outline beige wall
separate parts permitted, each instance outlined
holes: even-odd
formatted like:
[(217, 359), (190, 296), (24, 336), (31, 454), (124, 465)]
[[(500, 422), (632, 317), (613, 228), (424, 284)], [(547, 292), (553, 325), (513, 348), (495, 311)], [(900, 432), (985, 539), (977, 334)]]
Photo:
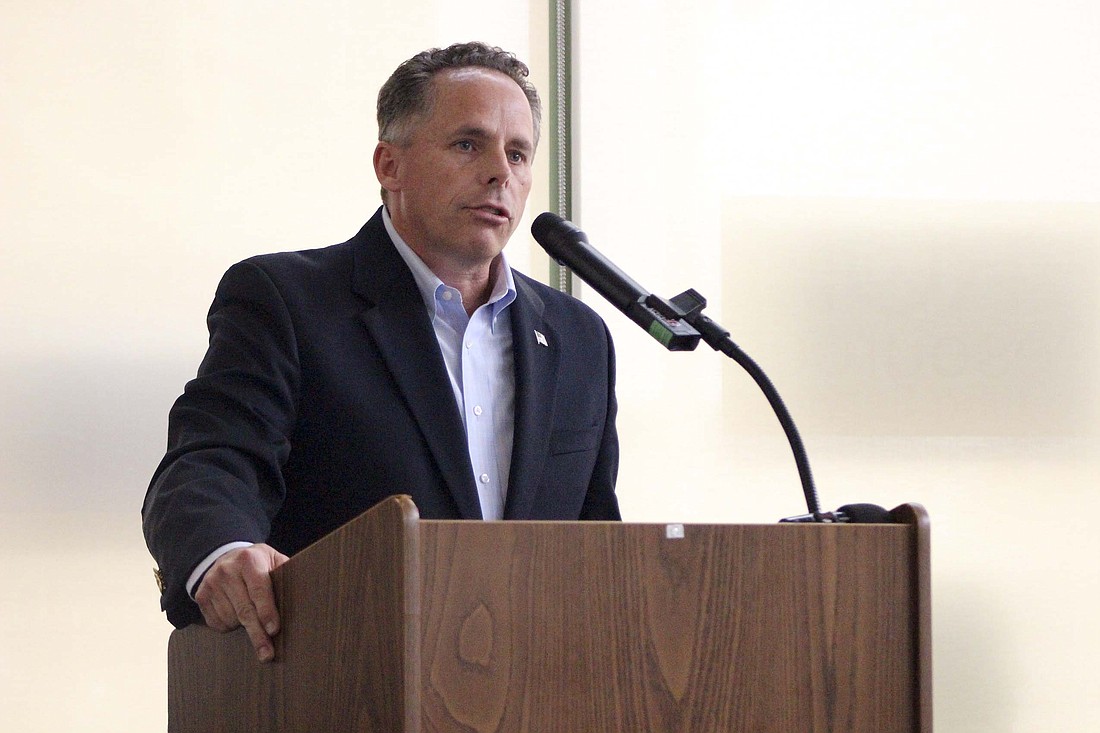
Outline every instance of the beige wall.
[[(370, 160), (376, 135), (374, 100), (379, 86), (398, 63), (420, 49), (479, 37), (530, 58), (545, 59), (545, 11), (508, 0), (467, 5), (445, 2), (37, 2), (0, 3), (0, 499), (0, 731), (163, 731), (166, 720), (165, 646), (170, 628), (160, 611), (138, 513), (147, 482), (164, 449), (167, 410), (199, 362), (206, 342), (204, 317), (219, 276), (228, 265), (253, 253), (333, 244), (352, 236), (380, 202)], [(523, 244), (512, 254), (528, 270), (532, 248)]]
[[(693, 286), (711, 300), (710, 313), (771, 376), (802, 429), (823, 504), (921, 502), (933, 518), (935, 727), (941, 732), (1092, 731), (1100, 727), (1094, 692), (1100, 633), (1094, 619), (1100, 600), (1100, 535), (1091, 521), (1100, 477), (1100, 145), (1100, 10), (1080, 3), (903, 2), (755, 2), (641, 3), (626, 12), (608, 0), (579, 2), (580, 223), (596, 246), (645, 286), (667, 297)], [(619, 350), (624, 513), (632, 520), (769, 521), (804, 510), (798, 479), (786, 442), (762, 395), (742, 369), (704, 347), (698, 354), (667, 354), (612, 309), (600, 306), (612, 326)]]
[[(1100, 543), (1088, 520), (1100, 470), (1097, 429), (1100, 406), (1100, 147), (1099, 10), (1066, 0), (1032, 6), (975, 0), (946, 4), (705, 1), (693, 4), (577, 2), (579, 219), (595, 243), (643, 284), (666, 296), (694, 286), (711, 299), (711, 313), (773, 377), (803, 430), (824, 503), (922, 501), (933, 515), (937, 729), (943, 731), (1093, 731), (1100, 721), (1092, 704)], [(0, 15), (0, 558), (0, 730), (41, 731), (163, 730), (165, 717), (164, 647), (169, 629), (159, 612), (137, 516), (145, 485), (163, 447), (166, 411), (202, 355), (204, 314), (218, 277), (233, 261), (257, 252), (328, 244), (350, 237), (378, 202), (371, 164), (374, 92), (394, 64), (421, 48), (480, 36), (532, 59), (547, 92), (542, 3), (420, 4), (233, 2), (8, 2)], [(781, 433), (749, 378), (713, 353), (666, 354), (619, 314), (584, 296), (606, 314), (620, 352), (623, 514), (633, 521), (767, 522), (802, 510), (797, 478)], [(546, 262), (524, 237), (510, 253), (521, 268), (542, 277)], [(527, 217), (546, 207), (542, 190)]]

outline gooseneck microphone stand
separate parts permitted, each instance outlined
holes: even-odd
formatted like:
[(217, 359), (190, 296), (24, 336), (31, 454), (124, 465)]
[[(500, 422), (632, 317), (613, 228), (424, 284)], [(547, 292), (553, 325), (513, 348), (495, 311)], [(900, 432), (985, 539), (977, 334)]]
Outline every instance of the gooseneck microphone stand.
[(730, 332), (701, 312), (706, 306), (706, 299), (692, 288), (668, 301), (650, 293), (645, 299), (645, 305), (668, 320), (686, 322), (698, 332), (702, 340), (714, 349), (734, 360), (749, 374), (761, 389), (779, 420), (793, 453), (802, 485), (810, 521), (823, 522), (838, 521), (834, 513), (822, 513), (804, 444), (788, 409), (772, 382), (760, 366), (729, 338)]

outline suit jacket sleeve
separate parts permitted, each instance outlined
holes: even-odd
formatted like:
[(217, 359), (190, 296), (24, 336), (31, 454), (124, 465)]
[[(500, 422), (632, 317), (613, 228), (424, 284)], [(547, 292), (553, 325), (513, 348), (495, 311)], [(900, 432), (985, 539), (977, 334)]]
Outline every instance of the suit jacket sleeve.
[(604, 332), (607, 343), (607, 413), (600, 445), (589, 486), (579, 518), (583, 520), (620, 520), (621, 516), (615, 492), (619, 455), (616, 423), (617, 411), (617, 403), (615, 389), (615, 380), (616, 368), (613, 342), (610, 334), (604, 325)]
[(180, 626), (201, 619), (197, 607), (185, 592), (184, 583), (195, 566), (213, 550), (230, 541), (264, 542), (269, 535), (271, 520), (281, 505), (286, 491), (281, 469), (290, 451), (290, 436), (296, 417), (299, 371), (292, 321), (278, 291), (262, 269), (247, 261), (234, 266), (223, 277), (208, 315), (209, 347), (195, 379), (189, 382), (169, 413), (168, 451), (153, 476), (143, 507), (143, 528), (150, 551), (159, 565), (164, 585), (161, 604), (173, 625)]

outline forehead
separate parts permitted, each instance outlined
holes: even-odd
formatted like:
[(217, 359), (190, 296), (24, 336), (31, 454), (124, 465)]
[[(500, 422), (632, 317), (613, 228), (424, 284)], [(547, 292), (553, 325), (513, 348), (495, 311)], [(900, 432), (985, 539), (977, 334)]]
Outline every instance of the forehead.
[(477, 67), (444, 70), (432, 78), (432, 103), (428, 121), (451, 125), (478, 124), (494, 121), (513, 125), (521, 122), (530, 131), (533, 127), (533, 119), (529, 101), (520, 86), (508, 76), (498, 71)]

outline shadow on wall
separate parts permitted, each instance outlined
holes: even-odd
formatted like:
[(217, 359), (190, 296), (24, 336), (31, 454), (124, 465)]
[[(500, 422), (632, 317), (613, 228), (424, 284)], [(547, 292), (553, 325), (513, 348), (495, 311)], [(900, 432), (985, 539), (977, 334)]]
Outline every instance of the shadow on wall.
[[(769, 199), (740, 199), (727, 202), (723, 220), (723, 280), (726, 294), (721, 321), (734, 332), (733, 337), (765, 368), (789, 401), (798, 422), (822, 434), (906, 436), (1087, 437), (1095, 435), (1100, 399), (1100, 204), (1076, 204)], [(751, 430), (755, 419), (732, 418), (737, 430)], [(744, 376), (727, 372), (725, 387)]]
[(165, 449), (168, 410), (195, 369), (195, 358), (134, 358), (75, 354), (61, 358), (31, 359), (0, 365), (0, 401), (4, 406), (4, 420), (0, 422), (0, 451), (5, 457), (0, 477), (3, 493), (0, 512), (36, 512), (56, 510), (71, 512), (119, 512), (132, 518), (134, 528), (140, 527), (139, 511), (148, 482)]

